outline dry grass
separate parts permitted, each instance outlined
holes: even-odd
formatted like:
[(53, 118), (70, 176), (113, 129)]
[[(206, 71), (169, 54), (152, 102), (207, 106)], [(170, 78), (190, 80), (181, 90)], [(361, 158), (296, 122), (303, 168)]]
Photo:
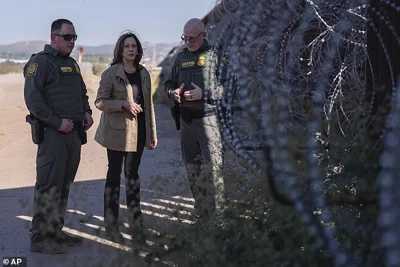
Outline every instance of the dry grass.
[(15, 63), (7, 61), (6, 62), (0, 63), (0, 74), (15, 73), (22, 72), (23, 70), (24, 64), (19, 63)]
[(162, 70), (154, 70), (150, 72), (152, 83), (152, 94), (154, 101), (154, 103), (159, 104), (167, 104), (171, 101), (165, 96), (163, 87), (164, 81), (162, 73)]
[(94, 75), (101, 76), (101, 75), (108, 66), (108, 64), (98, 63), (93, 63), (93, 66), (92, 71)]

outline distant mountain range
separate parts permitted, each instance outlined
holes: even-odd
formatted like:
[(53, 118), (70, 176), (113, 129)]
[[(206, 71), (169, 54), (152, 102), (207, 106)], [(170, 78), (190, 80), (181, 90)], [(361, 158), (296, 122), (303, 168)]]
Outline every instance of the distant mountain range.
[[(4, 45), (0, 45), (0, 54), (6, 54), (15, 56), (20, 57), (29, 57), (31, 54), (36, 53), (42, 50), (45, 44), (49, 42), (41, 41), (26, 41), (24, 42), (18, 42), (10, 44)], [(76, 44), (74, 49), (73, 54), (77, 54), (77, 47), (84, 46), (84, 55), (95, 56), (112, 56), (114, 47), (114, 44), (107, 44), (96, 46), (88, 46), (82, 45)], [(155, 51), (157, 57), (164, 57), (174, 46), (179, 45), (179, 43), (155, 43)], [(153, 43), (146, 41), (142, 43), (144, 51), (145, 56), (152, 57), (153, 53)]]

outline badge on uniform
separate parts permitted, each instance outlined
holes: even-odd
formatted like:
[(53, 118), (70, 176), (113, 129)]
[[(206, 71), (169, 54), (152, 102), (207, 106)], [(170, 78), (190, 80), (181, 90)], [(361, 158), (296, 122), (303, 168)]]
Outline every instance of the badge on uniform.
[(35, 75), (37, 71), (38, 65), (37, 63), (31, 63), (28, 67), (28, 74), (26, 75), (30, 76)]
[(204, 56), (200, 56), (198, 59), (197, 64), (198, 66), (203, 67), (205, 64), (205, 60), (206, 60)]

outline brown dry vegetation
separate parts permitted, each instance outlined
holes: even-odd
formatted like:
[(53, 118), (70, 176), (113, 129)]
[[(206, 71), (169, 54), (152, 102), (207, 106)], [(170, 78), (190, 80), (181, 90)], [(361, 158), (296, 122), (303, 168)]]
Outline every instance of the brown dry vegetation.
[(19, 63), (15, 63), (7, 61), (6, 62), (0, 63), (0, 74), (14, 73), (21, 72), (22, 72), (24, 64)]

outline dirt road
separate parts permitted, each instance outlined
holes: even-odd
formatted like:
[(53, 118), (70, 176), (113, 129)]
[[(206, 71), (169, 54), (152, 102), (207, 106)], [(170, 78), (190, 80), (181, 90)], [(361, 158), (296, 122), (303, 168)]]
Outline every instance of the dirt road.
[[(105, 149), (92, 140), (101, 114), (94, 108), (94, 125), (88, 132), (88, 144), (82, 147), (82, 158), (79, 170), (71, 192), (66, 219), (66, 231), (86, 237), (86, 241), (83, 247), (72, 248), (65, 254), (54, 256), (29, 253), (29, 231), (32, 209), (33, 187), (35, 183), (35, 157), (37, 147), (31, 141), (29, 125), (25, 121), (26, 109), (23, 97), (23, 76), (19, 73), (15, 74), (0, 75), (0, 232), (0, 257), (27, 257), (29, 267), (38, 266), (145, 266), (146, 249), (140, 250), (139, 256), (132, 257), (132, 253), (127, 253), (128, 247), (113, 243), (105, 239), (101, 228), (104, 182), (107, 166)], [(146, 230), (149, 235), (147, 242), (148, 247), (160, 247), (162, 251), (167, 245), (151, 238), (155, 234), (165, 231), (179, 231), (177, 226), (190, 222), (193, 204), (181, 161), (178, 133), (175, 129), (168, 110), (166, 106), (156, 106), (157, 129), (159, 140), (158, 148), (153, 151), (145, 151), (140, 169), (142, 196)], [(90, 92), (90, 100), (92, 107), (99, 78), (94, 76), (85, 79)], [(125, 211), (125, 196), (122, 189), (121, 199), (122, 221), (126, 224)], [(173, 262), (159, 262), (160, 265), (174, 265)], [(125, 234), (127, 240), (131, 237)]]

